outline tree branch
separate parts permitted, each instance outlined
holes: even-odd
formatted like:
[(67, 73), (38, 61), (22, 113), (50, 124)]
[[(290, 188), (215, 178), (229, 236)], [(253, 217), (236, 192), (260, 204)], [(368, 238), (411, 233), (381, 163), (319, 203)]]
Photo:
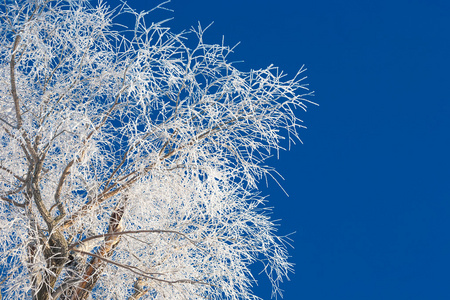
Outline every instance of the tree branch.
[(144, 289), (142, 284), (143, 282), (142, 278), (138, 278), (135, 282), (133, 286), (134, 292), (129, 298), (128, 300), (137, 300), (147, 293), (149, 291)]
[[(108, 233), (109, 235), (105, 237), (105, 244), (100, 247), (97, 251), (97, 254), (92, 254), (93, 258), (82, 276), (83, 280), (76, 288), (73, 293), (72, 298), (73, 300), (84, 299), (87, 297), (94, 287), (102, 271), (102, 261), (105, 261), (106, 257), (111, 257), (120, 240), (120, 236), (114, 234), (122, 231), (123, 229), (121, 222), (125, 209), (124, 204), (121, 203), (115, 208), (110, 217)], [(81, 253), (89, 253), (82, 251), (76, 249), (71, 250)]]
[(16, 51), (20, 41), (20, 35), (16, 35), (16, 37), (13, 46), (11, 59), (10, 64), (10, 75), (11, 93), (14, 103), (17, 122), (17, 127), (19, 130), (22, 126), (22, 115), (21, 117), (19, 98), (17, 92), (16, 86), (15, 71), (15, 59)]
[(177, 231), (171, 230), (160, 230), (156, 229), (154, 230), (143, 230), (125, 231), (115, 232), (103, 234), (99, 235), (91, 236), (83, 240), (73, 244), (68, 247), (69, 250), (75, 250), (76, 247), (88, 241), (95, 239), (104, 238), (113, 236), (117, 236), (127, 234), (148, 233), (171, 233), (179, 235), (185, 238), (192, 244), (198, 248), (204, 251), (206, 251), (204, 249), (200, 248), (199, 247), (193, 240), (188, 237), (187, 236), (187, 235)]
[(3, 196), (0, 196), (0, 200), (1, 199), (13, 205), (18, 207), (25, 208), (26, 204), (16, 202)]
[(7, 121), (1, 117), (0, 116), (0, 121), (1, 121), (8, 125), (9, 127), (14, 128), (16, 127), (14, 126)]
[(125, 265), (111, 260), (93, 253), (87, 252), (81, 250), (73, 249), (73, 251), (86, 255), (94, 257), (106, 262), (117, 266), (128, 270), (137, 275), (150, 279), (158, 281), (172, 284), (179, 283), (183, 283), (202, 284), (212, 286), (212, 285), (206, 282), (187, 279), (169, 280), (159, 278), (149, 275), (145, 275), (148, 274), (163, 275), (165, 274), (147, 272), (137, 267)]
[(16, 178), (18, 180), (22, 182), (26, 182), (24, 181), (26, 180), (21, 177), (17, 175), (16, 175), (9, 169), (0, 165), (0, 169), (5, 171)]
[(49, 212), (45, 206), (41, 195), (39, 186), (40, 172), (42, 171), (43, 161), (38, 161), (35, 165), (34, 172), (31, 183), (31, 194), (33, 195), (34, 201), (37, 207), (39, 212), (48, 226), (48, 230), (51, 231), (54, 225), (54, 221), (53, 221)]

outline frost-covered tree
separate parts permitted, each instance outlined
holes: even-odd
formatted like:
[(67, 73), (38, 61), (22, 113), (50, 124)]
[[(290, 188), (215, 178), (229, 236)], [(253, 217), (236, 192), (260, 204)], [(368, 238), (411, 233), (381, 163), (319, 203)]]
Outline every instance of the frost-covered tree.
[[(162, 22), (146, 25), (144, 13), (137, 13), (125, 5), (111, 11), (103, 2), (94, 7), (86, 0), (5, 0), (0, 8), (0, 237), (1, 291), (4, 299), (256, 299), (250, 290), (254, 281), (249, 266), (259, 261), (273, 286), (273, 295), (279, 293), (279, 284), (291, 270), (284, 238), (278, 236), (257, 189), (258, 180), (275, 172), (263, 162), (272, 153), (280, 150), (280, 139), (296, 140), (300, 121), (294, 110), (305, 109), (307, 89), (298, 75), (288, 80), (274, 67), (246, 72), (239, 71), (226, 58), (233, 50), (223, 45), (209, 45), (202, 40), (202, 28), (179, 34), (172, 33)], [(124, 14), (135, 17), (134, 28), (120, 27), (113, 23), (115, 16)], [(188, 48), (186, 38), (190, 36), (196, 41)]]

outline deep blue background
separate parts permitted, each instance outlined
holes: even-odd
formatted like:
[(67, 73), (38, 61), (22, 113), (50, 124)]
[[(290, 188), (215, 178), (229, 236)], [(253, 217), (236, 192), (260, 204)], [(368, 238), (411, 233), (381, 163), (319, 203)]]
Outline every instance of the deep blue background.
[[(232, 45), (241, 42), (233, 59), (242, 60), (241, 69), (260, 68), (273, 63), (292, 76), (305, 63), (309, 82), (316, 95), (313, 100), (321, 105), (302, 115), (309, 129), (302, 132), (303, 145), (299, 145), (272, 162), (286, 179), (282, 184), (291, 197), (287, 198), (274, 182), (269, 183), (270, 203), (274, 208), (274, 218), (281, 218), (280, 234), (296, 231), (292, 261), (296, 263), (296, 272), (284, 286), (286, 299), (450, 299), (450, 193), (449, 189), (450, 169), (449, 151), (450, 105), (449, 91), (450, 81), (450, 1), (416, 0), (346, 0), (342, 1), (322, 0), (301, 1), (297, 0), (258, 1), (240, 0), (215, 1), (211, 0), (174, 0), (165, 7), (173, 9), (173, 13), (154, 14), (175, 18), (168, 24), (176, 31), (215, 22), (205, 35), (208, 43), (220, 42), (224, 34), (226, 44)], [(140, 0), (127, 2), (139, 10), (153, 8), (157, 2)], [(270, 290), (262, 278), (257, 294), (266, 299), (270, 299)]]

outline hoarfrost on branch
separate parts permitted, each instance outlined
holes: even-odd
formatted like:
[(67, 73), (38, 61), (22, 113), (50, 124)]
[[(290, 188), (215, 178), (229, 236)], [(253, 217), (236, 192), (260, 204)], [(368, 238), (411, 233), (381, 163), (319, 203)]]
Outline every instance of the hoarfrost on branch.
[[(164, 22), (147, 24), (149, 17), (124, 5), (111, 11), (103, 2), (94, 7), (86, 0), (5, 0), (1, 6), (0, 47), (0, 233), (1, 294), (7, 299), (259, 299), (251, 291), (254, 280), (249, 268), (255, 261), (261, 263), (273, 286), (273, 296), (280, 291), (279, 284), (291, 270), (284, 238), (278, 236), (257, 189), (258, 180), (275, 172), (263, 163), (267, 157), (281, 148), (280, 141), (287, 136), (289, 144), (298, 139), (297, 131), (302, 125), (296, 114), (306, 108), (308, 91), (301, 77), (303, 67), (293, 79), (287, 79), (276, 67), (242, 72), (226, 59), (233, 49), (223, 45), (211, 45), (203, 42), (201, 27), (179, 34), (172, 33)], [(114, 18), (125, 14), (136, 19), (134, 28), (117, 27), (113, 22)], [(187, 37), (198, 42), (188, 47)]]

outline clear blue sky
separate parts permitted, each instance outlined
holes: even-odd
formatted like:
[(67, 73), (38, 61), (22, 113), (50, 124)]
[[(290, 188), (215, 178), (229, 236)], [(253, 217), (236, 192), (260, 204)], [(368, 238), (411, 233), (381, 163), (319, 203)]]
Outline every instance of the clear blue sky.
[[(450, 96), (450, 1), (414, 0), (343, 0), (286, 0), (268, 1), (230, 0), (224, 1), (202, 0), (173, 0), (167, 6), (175, 12), (162, 14), (175, 19), (168, 24), (176, 31), (189, 28), (199, 21), (204, 25), (215, 22), (206, 35), (206, 42), (220, 42), (223, 34), (227, 43), (231, 45), (241, 42), (233, 59), (244, 60), (243, 69), (264, 67), (273, 63), (292, 76), (305, 63), (310, 86), (316, 93), (314, 99), (321, 107), (313, 107), (303, 117), (308, 128), (303, 134), (304, 145), (299, 145), (288, 153), (282, 153), (281, 160), (272, 162), (286, 179), (282, 184), (290, 195), (288, 199), (273, 181), (265, 191), (271, 195), (270, 204), (275, 207), (274, 217), (282, 219), (280, 233), (296, 231), (292, 262), (296, 262), (296, 272), (284, 286), (286, 299), (450, 299), (450, 158)], [(259, 296), (269, 300), (270, 291), (263, 280), (256, 290)], [(139, 10), (152, 8), (154, 1), (128, 1)]]

